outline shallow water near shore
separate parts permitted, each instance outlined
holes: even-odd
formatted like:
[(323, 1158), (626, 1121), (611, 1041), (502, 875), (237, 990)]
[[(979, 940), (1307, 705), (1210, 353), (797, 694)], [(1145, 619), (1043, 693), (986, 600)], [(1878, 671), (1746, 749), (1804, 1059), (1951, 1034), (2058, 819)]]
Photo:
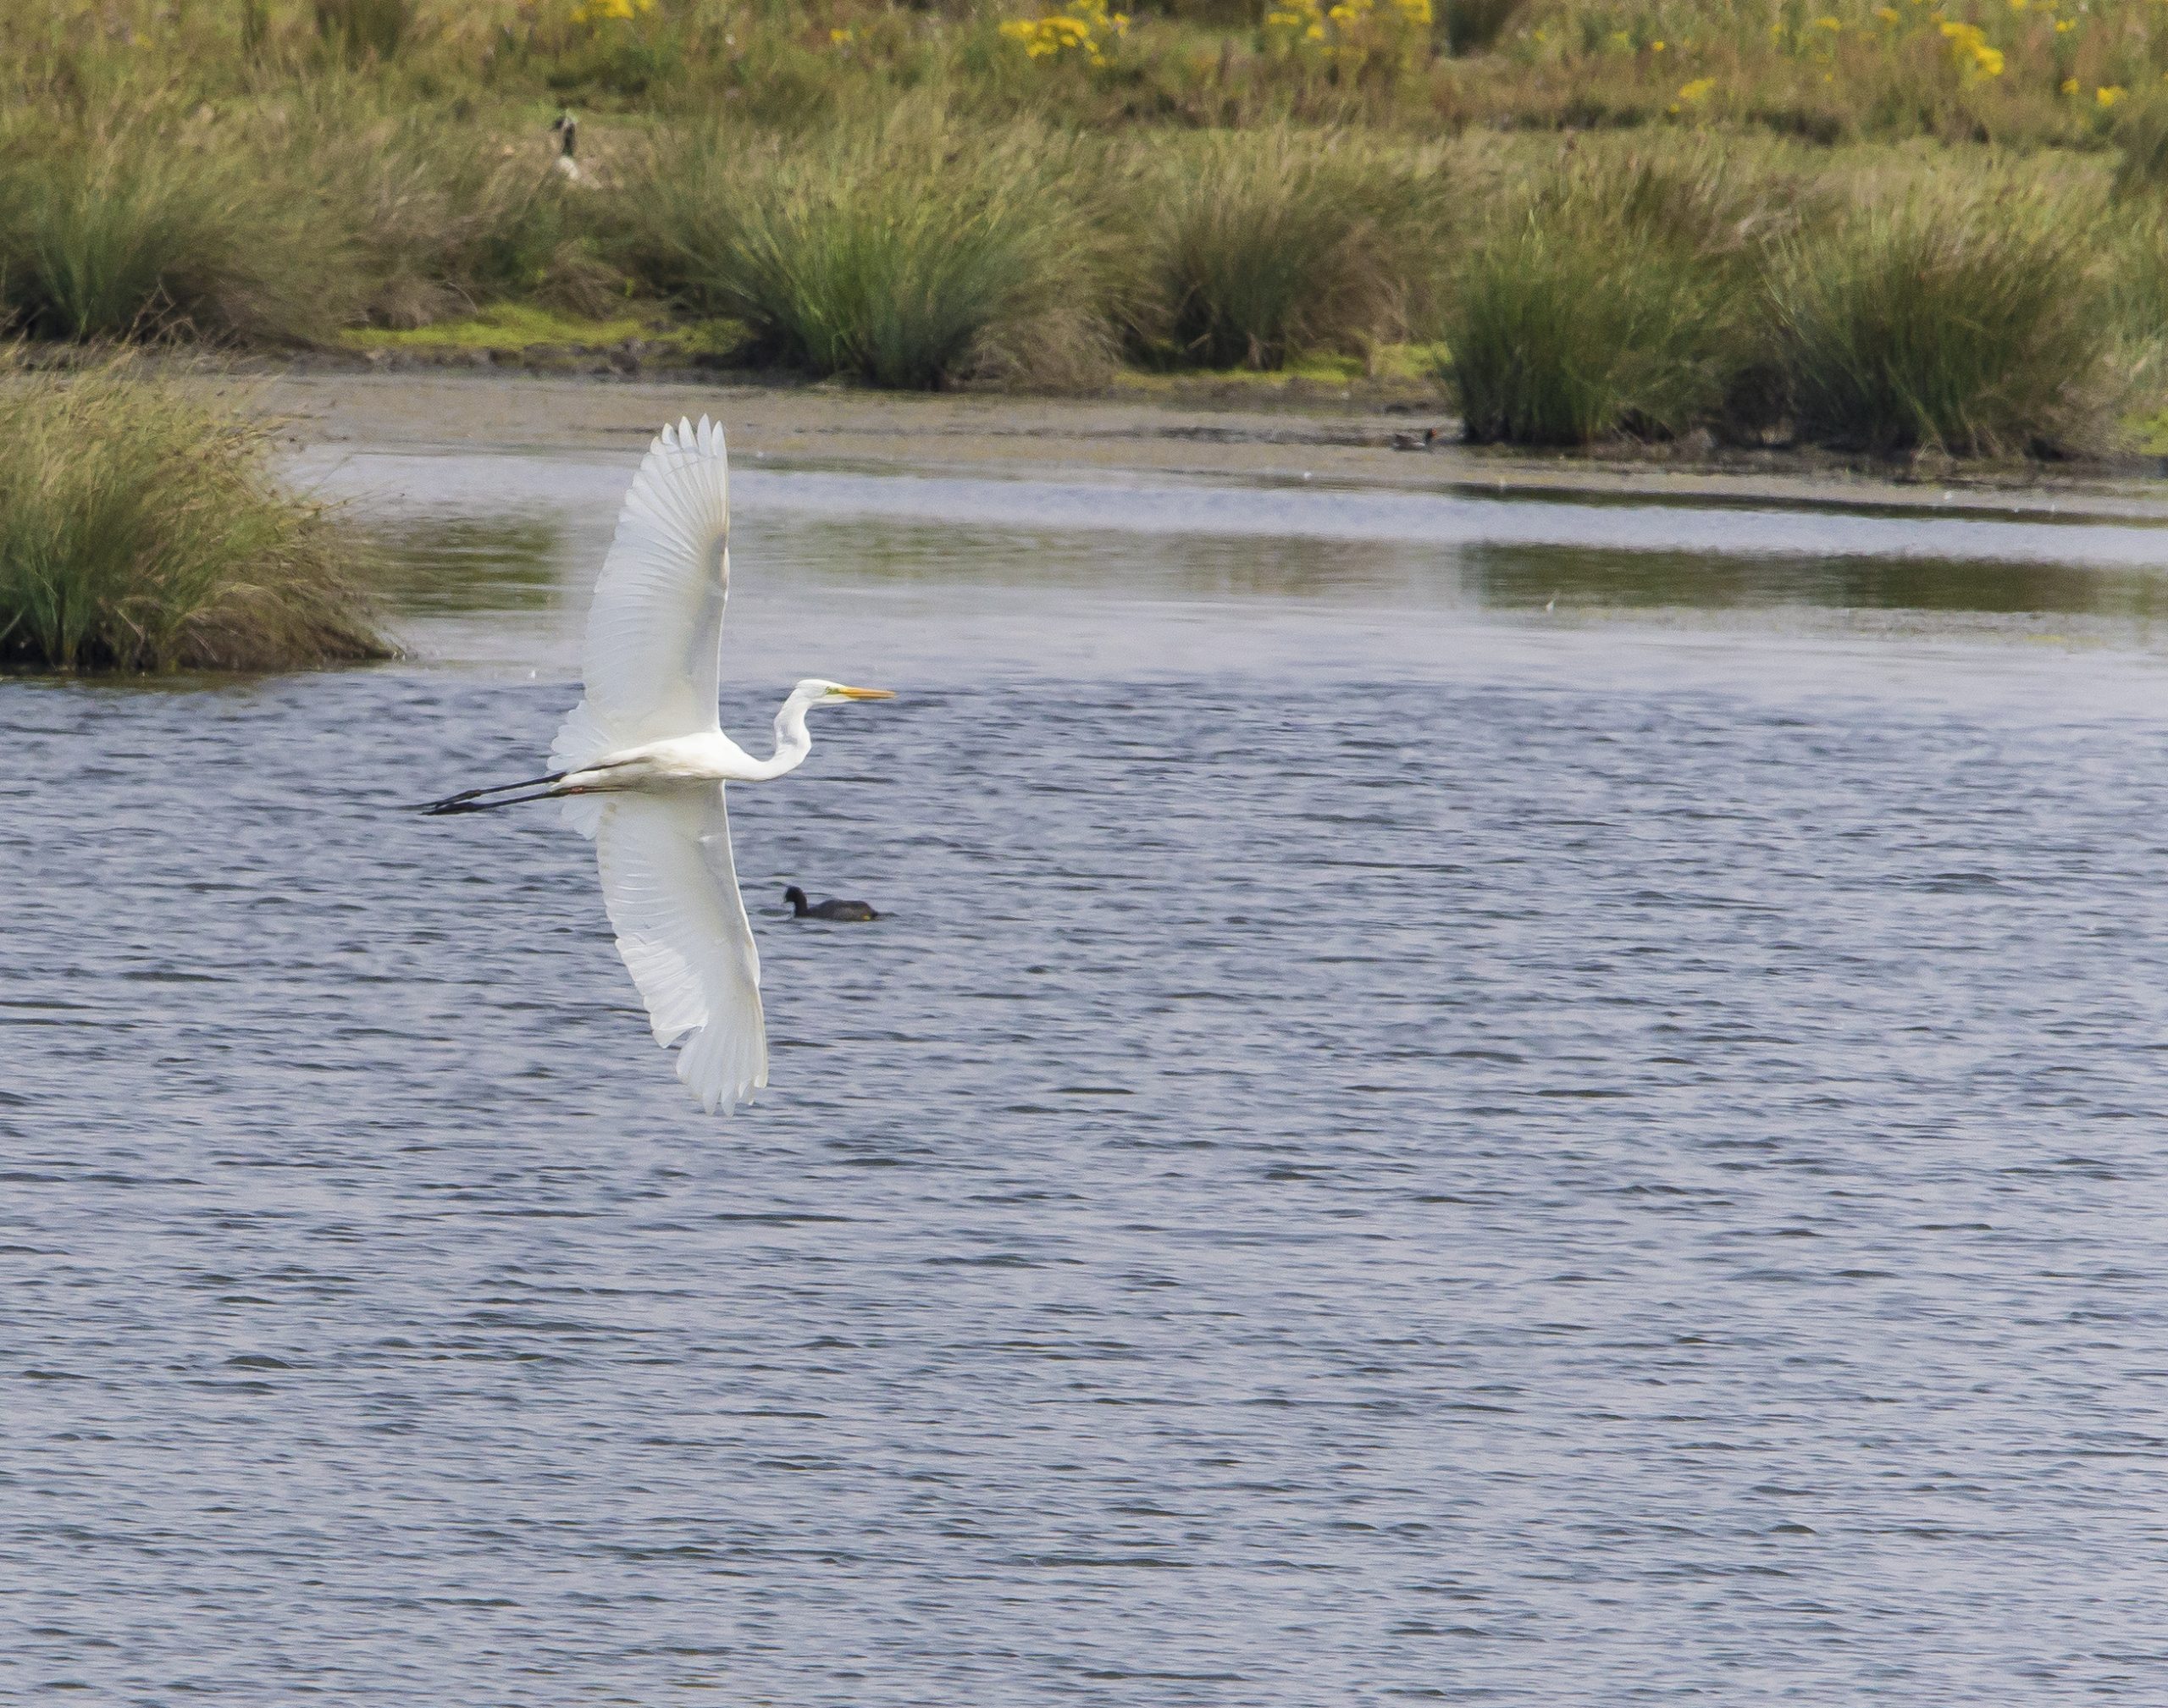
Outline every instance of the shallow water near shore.
[[(731, 799), (775, 1040), (772, 1090), (731, 1123), (688, 1106), (609, 942), (587, 843), (545, 815), (424, 821), (396, 804), (534, 769), (572, 688), (578, 616), (631, 454), (430, 455), (367, 447), (300, 463), (395, 540), (406, 660), (383, 668), (152, 689), (0, 682), (13, 764), (0, 849), (19, 906), (0, 953), (0, 1696), (142, 1702), (1003, 1704), (2154, 1701), (2165, 1667), (2163, 1077), (2168, 1024), (2160, 530), (2105, 523), (1557, 502), (1169, 477), (899, 478), (832, 463), (741, 463), (725, 722), (754, 745), (788, 682), (813, 671), (899, 689), (897, 702), (821, 713), (805, 770)], [(787, 882), (882, 908), (874, 926), (794, 926), (778, 902)]]

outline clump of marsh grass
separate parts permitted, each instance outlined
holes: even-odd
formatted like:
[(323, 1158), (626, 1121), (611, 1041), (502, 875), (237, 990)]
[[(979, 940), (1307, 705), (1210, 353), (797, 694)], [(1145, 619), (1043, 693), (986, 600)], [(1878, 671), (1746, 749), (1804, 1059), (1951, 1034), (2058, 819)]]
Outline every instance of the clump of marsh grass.
[(1449, 53), (1459, 56), (1481, 52), (1492, 47), (1507, 28), (1526, 7), (1527, 0), (1441, 0), (1436, 13), (1436, 26)]
[(1577, 213), (1601, 214), (1625, 230), (1725, 268), (1750, 267), (1778, 240), (1797, 230), (1806, 218), (1824, 210), (1827, 194), (1786, 173), (1745, 159), (1739, 148), (1699, 142), (1667, 153), (1633, 152), (1569, 165), (1539, 194), (1543, 202), (1573, 205)]
[(2168, 102), (2157, 97), (2132, 102), (2114, 125), (2112, 135), (2119, 152), (2112, 182), (2112, 194), (2120, 200), (2143, 198), (2158, 200), (2168, 185)]
[(1723, 347), (1728, 314), (1721, 293), (1691, 259), (1646, 240), (1579, 224), (1554, 212), (1531, 212), (1518, 227), (1490, 241), (1469, 260), (1447, 312), (1446, 375), (1460, 402), (1465, 436), (1473, 441), (1551, 445), (1583, 445), (1622, 431), (1651, 437), (1675, 437), (1716, 412), (1729, 387)]
[(1782, 364), (1803, 439), (1884, 454), (1927, 447), (1961, 455), (2056, 454), (2085, 447), (2099, 437), (2106, 406), (2104, 368), (2115, 331), (2088, 250), (2092, 224), (2037, 196), (1983, 197), (1960, 204), (1917, 196), (1887, 207), (1869, 207), (1807, 240), (1789, 243), (1773, 273), (1771, 296)]
[(1465, 435), (1474, 441), (1574, 445), (1617, 434), (1670, 439), (1718, 417), (1754, 365), (1748, 319), (1758, 259), (1779, 222), (1764, 193), (1716, 169), (1701, 172), (1691, 159), (1660, 164), (1631, 158), (1574, 167), (1540, 187), (1524, 213), (1475, 247), (1446, 298), (1444, 375), (1460, 401)]
[(531, 137), (510, 136), (487, 124), (386, 101), (366, 86), (329, 77), (290, 107), (257, 116), (267, 152), (309, 162), (312, 191), (347, 238), (349, 313), (374, 324), (410, 329), (495, 301), (520, 298), (583, 314), (601, 312), (622, 279), (598, 255), (596, 197), (589, 186), (569, 185), (554, 170), (539, 126)]
[(172, 383), (136, 377), (124, 363), (71, 374), (51, 373), (0, 374), (0, 664), (69, 671), (163, 671), (175, 668), (273, 669), (385, 655), (356, 593), (361, 556), (349, 532), (319, 508), (280, 492), (266, 473), (264, 431), (191, 396)]
[(394, 58), (414, 26), (414, 0), (313, 0), (313, 16), (318, 32), (326, 45), (355, 60), (368, 55), (387, 61)]
[(700, 312), (736, 319), (748, 329), (753, 357), (818, 374), (849, 374), (884, 388), (932, 389), (996, 373), (1025, 383), (1061, 384), (1103, 371), (1110, 355), (1087, 236), (1065, 191), (1061, 154), (1037, 130), (956, 135), (942, 118), (904, 107), (881, 123), (783, 149), (719, 131), (662, 146), (625, 198), (629, 246), (650, 282)]
[(256, 162), (192, 135), (140, 121), (114, 130), (58, 134), (36, 144), (19, 130), (0, 163), (0, 303), (30, 335), (82, 340), (172, 334), (289, 343), (324, 336), (338, 323), (344, 245), (307, 197), (285, 195)]
[(2104, 290), (2114, 328), (2114, 346), (2109, 359), (2110, 372), (2121, 375), (2131, 401), (2150, 399), (2147, 413), (2159, 410), (2168, 369), (2168, 205), (2126, 201), (2117, 205), (2117, 218), (2108, 223), (2104, 249), (2106, 260)]
[(358, 321), (406, 328), (511, 297), (592, 314), (606, 307), (622, 279), (598, 255), (595, 194), (555, 172), (539, 125), (528, 138), (495, 124), (396, 102), (358, 78), (332, 70), (285, 98), (265, 100), (224, 116), (175, 117), (147, 97), (141, 110), (109, 125), (75, 125), (50, 108), (33, 124), (20, 113), (0, 141), (0, 309), (30, 337), (80, 340), (181, 338), (259, 345), (318, 343)]
[(1129, 317), (1133, 339), (1148, 357), (1169, 364), (1275, 369), (1302, 351), (1332, 347), (1352, 352), (1407, 334), (1413, 290), (1445, 224), (1445, 196), (1437, 165), (1427, 154), (1383, 149), (1350, 135), (1301, 131), (1284, 124), (1254, 132), (1217, 135), (1175, 149), (1135, 178), (1132, 194), (1140, 205), (1130, 221), (1142, 238), (1141, 268)]

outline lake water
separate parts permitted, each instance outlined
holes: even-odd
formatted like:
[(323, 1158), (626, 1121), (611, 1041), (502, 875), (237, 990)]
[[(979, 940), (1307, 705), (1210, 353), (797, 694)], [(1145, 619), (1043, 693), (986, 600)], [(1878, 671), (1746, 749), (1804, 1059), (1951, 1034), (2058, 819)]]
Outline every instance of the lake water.
[[(756, 745), (787, 683), (812, 672), (898, 688), (896, 702), (821, 713), (804, 771), (732, 797), (775, 1038), (772, 1090), (734, 1122), (703, 1117), (653, 1046), (602, 917), (588, 845), (546, 814), (429, 821), (396, 804), (533, 771), (574, 689), (572, 636), (631, 457), (361, 455), (307, 465), (391, 530), (402, 557), (402, 663), (234, 685), (1, 684), (0, 875), (0, 1698), (106, 1703), (1093, 1705), (2158, 1702), (2168, 1694), (2168, 796), (2161, 529), (2057, 521), (1554, 502), (1194, 484), (888, 478), (850, 467), (742, 467), (725, 721)], [(787, 882), (881, 907), (876, 926), (794, 926), (778, 904)]]

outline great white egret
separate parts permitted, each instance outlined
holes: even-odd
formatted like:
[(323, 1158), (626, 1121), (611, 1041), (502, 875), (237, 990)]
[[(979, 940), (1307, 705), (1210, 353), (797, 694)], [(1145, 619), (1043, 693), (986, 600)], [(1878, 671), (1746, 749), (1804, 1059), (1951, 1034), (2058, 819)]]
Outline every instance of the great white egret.
[(657, 1042), (665, 1047), (689, 1034), (677, 1071), (709, 1112), (733, 1108), (768, 1081), (757, 950), (733, 870), (724, 785), (772, 780), (798, 768), (810, 753), (809, 708), (894, 697), (891, 692), (812, 677), (797, 683), (776, 716), (773, 756), (755, 760), (719, 729), (720, 641), (729, 577), (727, 456), (723, 432), (705, 417), (666, 428), (652, 443), (626, 496), (589, 611), (583, 654), (584, 698), (567, 718), (551, 749), (552, 773), (515, 783), (469, 789), (423, 806), (430, 815), (479, 812), (539, 799), (561, 799), (567, 821), (595, 841), (604, 898), (620, 952), (645, 1003)]

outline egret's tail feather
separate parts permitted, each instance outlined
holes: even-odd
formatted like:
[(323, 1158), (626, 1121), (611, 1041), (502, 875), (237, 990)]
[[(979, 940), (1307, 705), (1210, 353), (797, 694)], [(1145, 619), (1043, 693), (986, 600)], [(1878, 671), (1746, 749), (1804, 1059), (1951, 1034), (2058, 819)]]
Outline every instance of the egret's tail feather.
[(586, 768), (622, 743), (617, 741), (589, 702), (583, 699), (567, 715), (552, 743), (550, 760), (565, 773)]
[(499, 785), (483, 786), (456, 793), (436, 800), (416, 804), (413, 810), (429, 815), (440, 815), (454, 812), (484, 810), (492, 806), (514, 804), (509, 799), (482, 803), (481, 797), (507, 794), (520, 789), (540, 789), (539, 794), (516, 796), (520, 800), (547, 798), (551, 787), (569, 773), (562, 770), (549, 775)]
[[(552, 745), (550, 759), (566, 775), (589, 768), (622, 743), (616, 739), (589, 702), (583, 700), (567, 716)], [(568, 796), (565, 798), (565, 820), (581, 833), (593, 839), (600, 825), (600, 803), (589, 797)]]

